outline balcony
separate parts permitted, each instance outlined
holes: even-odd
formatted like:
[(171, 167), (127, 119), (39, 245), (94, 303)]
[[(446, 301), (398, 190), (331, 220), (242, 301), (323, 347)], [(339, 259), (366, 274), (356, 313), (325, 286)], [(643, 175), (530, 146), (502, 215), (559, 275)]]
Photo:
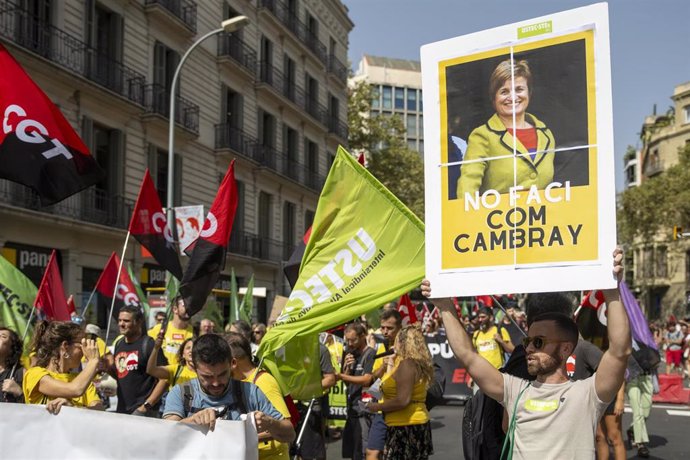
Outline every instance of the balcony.
[(285, 251), (283, 243), (279, 241), (268, 238), (264, 238), (254, 234), (242, 231), (238, 231), (231, 234), (228, 250), (230, 253), (237, 254), (258, 259), (266, 260), (278, 263), (282, 261)]
[(329, 73), (335, 76), (338, 81), (345, 85), (347, 83), (348, 71), (347, 67), (342, 63), (332, 54), (328, 56), (328, 64), (327, 69)]
[(657, 175), (664, 171), (664, 162), (657, 158), (651, 158), (647, 164), (644, 172), (645, 176), (650, 177)]
[(144, 76), (83, 42), (79, 39), (49, 24), (39, 21), (27, 11), (13, 4), (8, 2), (0, 12), (0, 36), (27, 50), (52, 62), (73, 73), (78, 75), (139, 105), (143, 105), (145, 80)]
[(257, 67), (257, 54), (243, 41), (235, 34), (224, 34), (218, 36), (218, 58), (228, 58), (238, 64), (246, 72), (253, 77), (255, 75)]
[[(169, 98), (169, 92), (164, 86), (157, 84), (149, 84), (144, 87), (144, 102), (146, 114), (153, 114), (168, 119), (170, 107)], [(180, 96), (176, 96), (175, 122), (190, 132), (194, 134), (198, 135), (199, 125), (199, 106)]]
[(328, 59), (326, 46), (308, 29), (307, 25), (298, 18), (295, 12), (291, 11), (279, 0), (259, 0), (259, 7), (270, 12), (283, 27), (294, 35), (301, 43), (305, 45), (324, 66), (328, 66)]
[(95, 187), (91, 187), (60, 202), (50, 206), (41, 207), (38, 196), (31, 188), (5, 180), (0, 180), (0, 203), (19, 207), (39, 212), (120, 229), (127, 229), (134, 203), (120, 196), (112, 197), (102, 190)]
[(293, 80), (284, 76), (283, 73), (265, 61), (259, 62), (259, 71), (258, 80), (260, 84), (265, 84), (271, 87), (276, 93), (294, 104), (302, 110), (305, 106), (305, 96), (303, 90), (297, 86)]
[(197, 20), (197, 5), (193, 2), (185, 0), (145, 0), (146, 12), (157, 16), (172, 18), (193, 34), (196, 34)]
[(347, 124), (346, 124), (334, 117), (328, 117), (328, 132), (334, 134), (338, 137), (345, 142), (347, 142), (348, 136), (348, 128)]
[(274, 172), (315, 191), (320, 191), (325, 179), (317, 173), (312, 171), (306, 166), (302, 164), (295, 159), (283, 154), (274, 148), (269, 146), (261, 145), (258, 140), (238, 129), (227, 124), (217, 124), (215, 128), (215, 148), (218, 153), (223, 153), (224, 150), (230, 150), (269, 169)]

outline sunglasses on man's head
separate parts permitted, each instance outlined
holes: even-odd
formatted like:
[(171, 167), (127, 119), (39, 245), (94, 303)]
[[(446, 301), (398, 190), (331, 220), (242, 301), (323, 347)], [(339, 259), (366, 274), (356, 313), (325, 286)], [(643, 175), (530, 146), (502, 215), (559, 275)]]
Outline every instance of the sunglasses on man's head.
[(531, 337), (527, 336), (522, 339), (522, 343), (525, 348), (527, 348), (531, 342), (535, 349), (540, 350), (549, 343), (560, 343), (565, 342), (561, 340), (551, 339), (544, 338), (546, 337), (539, 336)]

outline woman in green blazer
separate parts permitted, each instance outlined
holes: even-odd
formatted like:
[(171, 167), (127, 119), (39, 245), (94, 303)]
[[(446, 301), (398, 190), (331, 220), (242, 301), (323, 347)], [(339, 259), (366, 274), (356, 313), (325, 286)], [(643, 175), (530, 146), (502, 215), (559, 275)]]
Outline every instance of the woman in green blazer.
[[(555, 144), (553, 135), (543, 122), (527, 112), (530, 96), (531, 73), (526, 61), (516, 61), (511, 69), (511, 64), (509, 60), (500, 63), (492, 74), (489, 87), (493, 105), (496, 112), (485, 124), (474, 129), (470, 135), (458, 186), (458, 198), (464, 198), (466, 193), (482, 193), (492, 189), (505, 194), (515, 185), (529, 188), (535, 184), (540, 190), (553, 181), (554, 169), (553, 165)], [(512, 94), (511, 70), (514, 75), (514, 98)]]

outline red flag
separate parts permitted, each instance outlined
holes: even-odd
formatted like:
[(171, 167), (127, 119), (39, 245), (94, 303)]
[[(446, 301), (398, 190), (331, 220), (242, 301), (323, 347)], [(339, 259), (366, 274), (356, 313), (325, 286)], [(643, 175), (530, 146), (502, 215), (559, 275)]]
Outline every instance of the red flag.
[(90, 154), (86, 146), (59, 110), (28, 75), (6, 49), (0, 43), (0, 115), (3, 121), (0, 133), (0, 177), (26, 185), (37, 192), (43, 205), (51, 205), (103, 180), (104, 173)]
[(114, 291), (116, 298), (115, 311), (113, 314), (116, 318), (116, 314), (123, 305), (140, 307), (141, 303), (134, 285), (126, 269), (123, 269), (120, 274), (119, 280), (116, 291), (115, 287), (120, 263), (120, 259), (114, 251), (105, 266), (96, 284), (96, 291), (106, 298), (112, 300)]
[(366, 160), (364, 152), (361, 152), (358, 156), (357, 162), (358, 161), (362, 166), (366, 167)]
[(423, 304), (422, 315), (422, 321), (430, 315), (430, 311), (427, 304), (425, 303)]
[(182, 270), (174, 244), (173, 236), (167, 224), (167, 218), (164, 212), (158, 195), (154, 186), (148, 168), (144, 175), (137, 200), (129, 226), (129, 231), (141, 245), (148, 249), (158, 263), (179, 280), (182, 278)]
[(56, 251), (53, 250), (45, 271), (43, 278), (40, 284), (34, 306), (48, 318), (52, 320), (65, 321), (71, 320), (71, 316), (68, 307), (60, 273), (56, 260)]
[(70, 295), (68, 299), (67, 300), (67, 307), (71, 317), (76, 315), (76, 308), (73, 295)]
[(405, 326), (409, 324), (415, 324), (418, 320), (416, 313), (416, 309), (412, 303), (410, 298), (408, 294), (403, 294), (399, 301), (398, 310), (402, 317), (402, 325)]
[(580, 306), (577, 310), (575, 320), (582, 336), (587, 340), (602, 348), (607, 348), (608, 340), (606, 325), (607, 324), (605, 299), (601, 290), (585, 292)]
[(433, 310), (431, 312), (430, 317), (433, 319), (438, 319), (440, 316), (440, 312), (438, 308), (439, 307), (434, 306)]
[(199, 237), (195, 242), (193, 251), (187, 268), (182, 279), (179, 291), (185, 302), (187, 313), (191, 316), (202, 309), (225, 264), (226, 249), (228, 244), (238, 202), (237, 186), (234, 174), (234, 159), (228, 169), (206, 219)]
[(481, 306), (485, 306), (491, 308), (493, 307), (493, 299), (491, 295), (482, 295), (476, 297), (477, 301), (477, 303), (481, 308)]

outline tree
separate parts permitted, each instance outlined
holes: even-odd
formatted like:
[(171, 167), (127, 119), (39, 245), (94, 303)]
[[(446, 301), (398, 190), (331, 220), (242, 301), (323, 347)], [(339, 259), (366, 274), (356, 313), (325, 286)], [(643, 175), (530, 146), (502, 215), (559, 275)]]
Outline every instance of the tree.
[(666, 169), (663, 173), (645, 180), (639, 186), (628, 189), (622, 194), (618, 212), (619, 232), (621, 241), (630, 244), (637, 238), (647, 241), (660, 234), (670, 237), (674, 225), (679, 225), (687, 228), (690, 224), (690, 144), (679, 151), (679, 160), (677, 164)]
[(349, 88), (348, 108), (349, 146), (352, 152), (366, 151), (369, 171), (418, 216), (423, 220), (424, 214), (424, 178), (423, 163), (417, 151), (409, 149), (405, 141), (405, 127), (402, 120), (398, 115), (388, 116), (376, 116), (371, 114), (372, 87), (365, 81), (359, 81)]

